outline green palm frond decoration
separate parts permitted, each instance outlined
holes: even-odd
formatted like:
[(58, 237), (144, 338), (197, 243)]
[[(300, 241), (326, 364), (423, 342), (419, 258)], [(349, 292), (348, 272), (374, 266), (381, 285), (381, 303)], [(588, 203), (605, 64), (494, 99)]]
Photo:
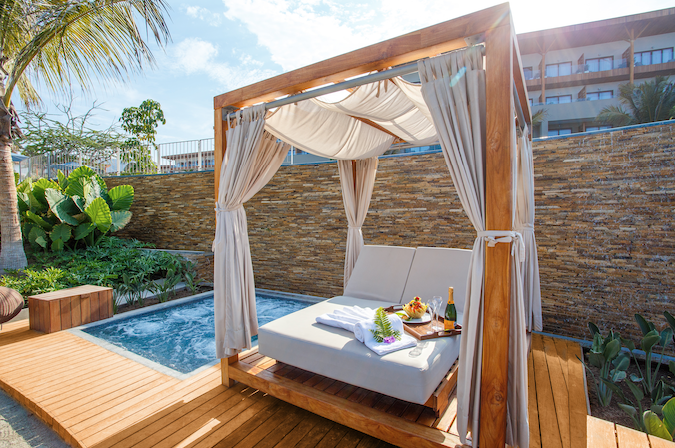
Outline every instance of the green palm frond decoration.
[(401, 340), (401, 332), (394, 330), (387, 314), (381, 306), (375, 313), (374, 322), (377, 328), (370, 330), (373, 335), (377, 343), (387, 342), (389, 343), (393, 342), (392, 338), (395, 340)]

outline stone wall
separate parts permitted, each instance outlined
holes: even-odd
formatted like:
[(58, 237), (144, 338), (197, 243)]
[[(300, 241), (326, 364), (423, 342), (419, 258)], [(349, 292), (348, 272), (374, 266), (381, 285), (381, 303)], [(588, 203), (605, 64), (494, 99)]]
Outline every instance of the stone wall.
[[(536, 208), (545, 331), (588, 339), (586, 323), (590, 319), (606, 330), (610, 327), (637, 337), (633, 314), (639, 311), (663, 325), (662, 310), (675, 311), (674, 289), (675, 229), (675, 144), (673, 123), (534, 142)], [(326, 164), (282, 167), (266, 187), (246, 205), (256, 284), (261, 288), (329, 297), (341, 293), (346, 225), (336, 164)], [(381, 158), (369, 214), (362, 230), (366, 244), (471, 248), (474, 233), (455, 192), (442, 154)], [(213, 233), (213, 172), (106, 179), (110, 186), (128, 182), (136, 188), (133, 220), (120, 235), (154, 242), (159, 248), (209, 250)]]

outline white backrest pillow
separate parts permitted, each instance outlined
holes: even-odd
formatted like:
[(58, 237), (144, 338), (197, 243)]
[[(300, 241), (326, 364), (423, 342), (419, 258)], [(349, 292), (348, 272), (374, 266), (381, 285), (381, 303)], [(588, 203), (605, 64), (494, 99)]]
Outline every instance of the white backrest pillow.
[(369, 300), (376, 300), (396, 303), (400, 303), (415, 253), (415, 248), (366, 245), (362, 249), (344, 293), (345, 296)]
[(444, 312), (448, 297), (448, 287), (452, 286), (454, 290), (454, 299), (458, 312), (463, 313), (466, 289), (466, 284), (470, 268), (471, 250), (450, 248), (418, 247), (408, 277), (405, 289), (400, 303), (407, 303), (417, 295), (426, 303), (430, 302), (433, 296), (439, 296), (443, 299), (442, 312)]

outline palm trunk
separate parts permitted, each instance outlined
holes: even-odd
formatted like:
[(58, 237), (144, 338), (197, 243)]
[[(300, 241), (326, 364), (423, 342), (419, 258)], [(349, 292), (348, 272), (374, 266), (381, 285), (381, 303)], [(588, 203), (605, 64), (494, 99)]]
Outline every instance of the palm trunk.
[(17, 203), (17, 194), (15, 182), (13, 164), (11, 156), (12, 139), (11, 134), (11, 117), (4, 107), (0, 107), (0, 221), (1, 237), (0, 260), (0, 274), (6, 269), (21, 269), (26, 267), (27, 262), (23, 247)]

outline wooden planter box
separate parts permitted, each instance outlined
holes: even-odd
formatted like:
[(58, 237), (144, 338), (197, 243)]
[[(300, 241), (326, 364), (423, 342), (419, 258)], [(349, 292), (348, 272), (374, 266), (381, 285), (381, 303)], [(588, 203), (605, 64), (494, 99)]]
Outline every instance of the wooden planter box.
[(108, 318), (113, 316), (112, 288), (86, 285), (28, 297), (29, 309), (29, 323), (30, 329), (46, 333), (50, 333), (75, 327), (92, 322)]

